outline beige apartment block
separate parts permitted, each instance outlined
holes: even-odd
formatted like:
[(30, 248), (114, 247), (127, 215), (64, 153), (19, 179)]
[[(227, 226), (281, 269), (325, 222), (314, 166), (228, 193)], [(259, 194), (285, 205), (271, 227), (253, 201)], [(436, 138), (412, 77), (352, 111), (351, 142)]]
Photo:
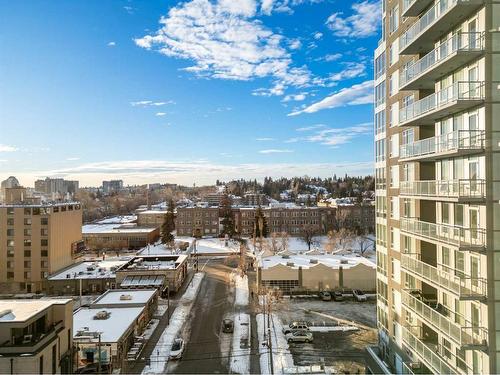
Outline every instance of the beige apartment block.
[(43, 290), (45, 280), (47, 276), (73, 263), (73, 259), (77, 248), (82, 239), (82, 210), (79, 203), (32, 204), (23, 202), (15, 204), (6, 204), (0, 205), (0, 258), (4, 261), (0, 262), (0, 293), (38, 292)]
[(475, 374), (500, 372), (500, 116), (500, 2), (487, 0), (383, 0), (383, 36), (375, 53), (375, 113), (376, 207), (378, 315), (379, 345), (368, 349), (370, 357), (367, 367), (368, 373), (399, 373)]
[(0, 300), (0, 374), (51, 374), (72, 373), (73, 323), (73, 301), (69, 299), (46, 299), (41, 300)]

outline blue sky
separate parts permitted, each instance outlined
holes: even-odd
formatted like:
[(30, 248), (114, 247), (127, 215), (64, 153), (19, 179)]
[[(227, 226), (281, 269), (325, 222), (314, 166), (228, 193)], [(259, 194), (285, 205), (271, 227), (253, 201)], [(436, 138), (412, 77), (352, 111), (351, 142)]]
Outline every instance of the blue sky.
[(305, 175), (327, 177), (334, 173), (367, 174), (373, 171), (372, 104), (372, 54), (379, 38), (379, 1), (311, 0), (198, 0), (176, 1), (99, 0), (73, 1), (52, 0), (14, 1), (0, 0), (0, 180), (15, 174), (25, 185), (31, 185), (34, 179), (47, 176), (59, 176), (80, 180), (82, 185), (98, 185), (103, 179), (120, 178), (131, 184), (148, 182), (213, 183), (216, 179), (253, 178)]

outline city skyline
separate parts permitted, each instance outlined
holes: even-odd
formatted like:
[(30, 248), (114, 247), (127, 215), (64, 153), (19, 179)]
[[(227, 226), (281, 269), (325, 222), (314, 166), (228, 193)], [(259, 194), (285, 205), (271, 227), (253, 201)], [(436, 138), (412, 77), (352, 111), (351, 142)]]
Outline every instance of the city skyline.
[(42, 1), (28, 5), (0, 2), (1, 11), (10, 16), (0, 25), (1, 45), (9, 58), (2, 61), (0, 71), (0, 98), (5, 105), (0, 108), (0, 180), (15, 174), (23, 185), (32, 185), (34, 180), (48, 176), (79, 180), (82, 186), (96, 186), (106, 179), (123, 179), (126, 184), (157, 182), (212, 184), (218, 179), (309, 176), (356, 175), (373, 174), (372, 53), (379, 39), (379, 1), (350, 2), (311, 0), (251, 1), (193, 0), (180, 2), (96, 1), (77, 3)]

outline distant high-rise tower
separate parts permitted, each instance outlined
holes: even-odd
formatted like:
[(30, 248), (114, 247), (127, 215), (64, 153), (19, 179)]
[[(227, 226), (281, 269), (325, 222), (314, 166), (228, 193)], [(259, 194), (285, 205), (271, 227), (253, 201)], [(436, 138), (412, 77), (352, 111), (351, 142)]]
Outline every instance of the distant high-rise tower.
[(377, 347), (369, 348), (370, 358), (366, 367), (370, 373), (406, 373), (467, 374), (500, 373), (500, 248), (500, 3), (490, 0), (383, 0), (383, 36), (375, 53), (375, 123), (377, 274), (378, 299), (377, 308), (379, 343)]

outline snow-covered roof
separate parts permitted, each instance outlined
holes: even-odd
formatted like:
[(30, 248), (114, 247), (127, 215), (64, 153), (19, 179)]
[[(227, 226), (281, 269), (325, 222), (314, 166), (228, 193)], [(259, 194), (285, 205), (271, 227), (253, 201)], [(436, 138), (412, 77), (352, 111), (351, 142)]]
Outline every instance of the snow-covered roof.
[(0, 323), (11, 322), (9, 323), (18, 322), (23, 322), (28, 320), (32, 317), (47, 309), (53, 305), (60, 304), (65, 304), (71, 301), (71, 299), (44, 299), (42, 300), (0, 300)]
[(161, 209), (150, 209), (152, 210), (147, 210), (138, 212), (137, 215), (160, 215), (165, 214), (169, 211)]
[(96, 299), (92, 304), (93, 307), (101, 305), (116, 305), (147, 304), (150, 299), (157, 293), (157, 289), (145, 290), (112, 289), (114, 290), (108, 290), (103, 294)]
[(187, 259), (186, 255), (181, 254), (179, 255), (171, 255), (145, 256), (137, 256), (132, 259), (127, 265), (122, 268), (124, 270), (134, 270), (138, 271), (147, 270), (173, 270), (177, 267)]
[(114, 278), (116, 269), (122, 266), (128, 262), (128, 260), (99, 260), (95, 261), (85, 261), (74, 265), (48, 277), (48, 280), (80, 279), (93, 279)]
[[(364, 257), (353, 255), (334, 255), (330, 254), (316, 255), (299, 254), (301, 255), (289, 255), (284, 258), (284, 257), (277, 255), (260, 259), (259, 264), (264, 270), (279, 265), (287, 266), (294, 268), (302, 267), (303, 269), (307, 269), (317, 265), (318, 263), (334, 269), (338, 269), (340, 266), (345, 269), (354, 267), (360, 264), (363, 264), (371, 268), (376, 268), (375, 263)], [(289, 265), (293, 262), (293, 266)]]
[[(142, 312), (145, 307), (119, 307), (117, 308), (105, 308), (99, 309), (81, 308), (74, 313), (73, 320), (73, 335), (74, 340), (84, 337), (88, 337), (88, 332), (96, 332), (101, 333), (101, 342), (108, 343), (113, 343), (118, 341), (127, 330), (131, 327)], [(95, 319), (97, 313), (105, 311), (110, 315), (105, 319)]]
[(137, 216), (135, 215), (126, 215), (122, 216), (116, 216), (103, 219), (96, 222), (95, 224), (122, 224), (131, 223), (137, 220)]
[(139, 227), (134, 224), (89, 224), (82, 226), (82, 234), (94, 234), (117, 233), (149, 233), (156, 230), (156, 227)]

